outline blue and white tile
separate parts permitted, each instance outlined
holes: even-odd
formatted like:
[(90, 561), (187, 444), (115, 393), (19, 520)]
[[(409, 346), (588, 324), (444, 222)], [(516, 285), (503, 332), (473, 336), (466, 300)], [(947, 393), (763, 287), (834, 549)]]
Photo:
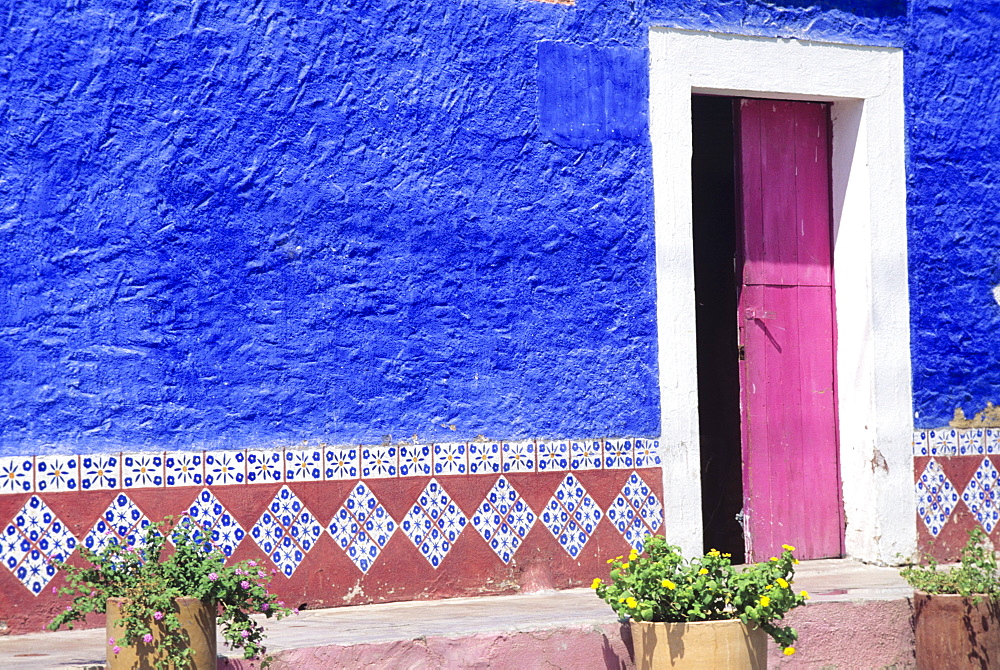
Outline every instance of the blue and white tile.
[(384, 446), (380, 447), (361, 447), (361, 479), (385, 478), (393, 478), (398, 476), (398, 448), (394, 446)]
[(633, 457), (636, 468), (642, 468), (661, 467), (662, 465), (659, 449), (659, 441), (652, 439), (643, 439), (633, 439)]
[(399, 448), (399, 474), (401, 477), (410, 476), (430, 476), (432, 473), (432, 453), (430, 445), (401, 445)]
[(79, 456), (50, 455), (35, 457), (35, 490), (40, 493), (48, 493), (66, 491), (75, 491), (79, 489), (80, 473), (79, 467), (80, 461)]
[(363, 573), (367, 573), (396, 530), (397, 524), (377, 498), (364, 483), (358, 482), (345, 502), (339, 509), (326, 529), (337, 544)]
[(959, 501), (959, 495), (939, 464), (933, 457), (927, 464), (915, 485), (917, 501), (917, 511), (932, 536), (936, 537), (941, 531)]
[(436, 480), (432, 479), (401, 522), (400, 527), (425, 559), (436, 569), (450, 550), (467, 523), (467, 519), (460, 509)]
[(569, 470), (570, 460), (570, 443), (566, 440), (549, 440), (543, 441), (539, 440), (536, 446), (537, 458), (537, 467), (539, 472), (564, 471)]
[(496, 474), (502, 472), (502, 451), (499, 443), (493, 442), (470, 442), (467, 446), (468, 451), (469, 471), (470, 474)]
[(607, 511), (608, 519), (636, 551), (642, 552), (646, 536), (655, 534), (663, 523), (663, 507), (651, 488), (637, 473), (633, 472)]
[(984, 430), (981, 428), (972, 428), (968, 429), (963, 429), (958, 431), (958, 455), (984, 455), (985, 451), (984, 438)]
[(913, 456), (925, 456), (929, 455), (929, 439), (928, 435), (929, 431), (925, 429), (921, 429), (919, 430), (914, 430), (912, 439), (913, 451)]
[(958, 454), (958, 429), (942, 428), (928, 431), (929, 453), (932, 456), (953, 456)]
[(246, 475), (248, 483), (274, 483), (284, 481), (284, 458), (282, 449), (269, 449), (267, 450), (247, 450), (246, 457)]
[(574, 475), (569, 474), (564, 479), (540, 515), (541, 522), (546, 526), (566, 552), (573, 558), (577, 558), (595, 530), (603, 514), (600, 508)]
[(206, 485), (212, 486), (241, 484), (246, 481), (246, 453), (242, 450), (224, 450), (220, 451), (207, 452), (205, 456), (205, 479)]
[(433, 448), (434, 475), (460, 475), (469, 473), (468, 460), (468, 449), (466, 443), (460, 442), (456, 443), (434, 443)]
[(286, 449), (284, 453), (285, 465), (285, 482), (322, 481), (324, 468), (324, 454), (321, 448), (310, 448), (308, 449)]
[(603, 441), (604, 461), (604, 465), (606, 469), (632, 469), (634, 465), (633, 443), (631, 439), (607, 439)]
[(186, 452), (166, 452), (165, 457), (164, 469), (166, 474), (166, 487), (190, 486), (201, 486), (204, 482), (204, 455), (201, 451)]
[(984, 458), (966, 487), (962, 495), (962, 499), (973, 515), (983, 527), (987, 533), (991, 533), (1000, 519), (1000, 473), (988, 458)]
[(288, 577), (292, 576), (322, 533), (322, 527), (316, 520), (308, 509), (286, 484), (279, 491), (268, 507), (251, 530), (251, 535), (255, 541), (284, 575)]
[(80, 457), (81, 464), (80, 473), (81, 490), (112, 490), (121, 488), (121, 454), (100, 454)]
[(505, 564), (509, 564), (517, 550), (536, 521), (536, 516), (516, 490), (502, 475), (497, 481), (471, 519), (472, 524), (492, 549)]
[(603, 454), (602, 441), (598, 439), (587, 439), (585, 440), (575, 440), (570, 443), (571, 447), (570, 466), (572, 470), (598, 470), (603, 468)]
[(57, 573), (51, 561), (65, 561), (76, 548), (77, 540), (65, 525), (39, 496), (32, 495), (3, 531), (0, 541), (0, 560), (29, 591), (37, 596)]
[(326, 480), (354, 480), (359, 479), (360, 469), (360, 449), (356, 447), (345, 448), (327, 447), (324, 450), (324, 475)]
[(34, 488), (34, 457), (28, 456), (26, 457), (8, 457), (0, 458), (0, 494), (7, 493), (19, 493), (32, 492)]
[(164, 486), (165, 477), (164, 456), (163, 452), (139, 452), (141, 453), (122, 454), (122, 488), (128, 489), (158, 487)]
[(984, 430), (984, 450), (986, 455), (1000, 455), (1000, 428), (988, 428)]
[(212, 545), (224, 553), (226, 557), (231, 557), (236, 549), (244, 538), (246, 533), (242, 526), (214, 494), (207, 488), (202, 490), (186, 511), (185, 516), (202, 531), (196, 532), (191, 536), (196, 540), (206, 537)]
[(120, 493), (111, 503), (97, 522), (83, 539), (83, 545), (88, 549), (94, 552), (100, 552), (112, 543), (116, 543), (124, 546), (133, 546), (140, 547), (144, 545), (144, 530), (151, 522), (138, 506), (125, 493)]
[(503, 473), (535, 472), (536, 468), (536, 456), (535, 445), (533, 441), (519, 441), (515, 442), (502, 442)]

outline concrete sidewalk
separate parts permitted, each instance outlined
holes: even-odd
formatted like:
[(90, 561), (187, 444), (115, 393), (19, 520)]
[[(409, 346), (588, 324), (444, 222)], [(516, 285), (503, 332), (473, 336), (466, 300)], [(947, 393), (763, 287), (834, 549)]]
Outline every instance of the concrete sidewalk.
[[(589, 588), (515, 595), (369, 605), (309, 611), (269, 624), (268, 647), (276, 659), (274, 668), (396, 667), (630, 667), (630, 638), (611, 611)], [(802, 562), (793, 587), (811, 592), (810, 605), (793, 612), (789, 619), (801, 632), (800, 653), (792, 657), (773, 656), (771, 666), (852, 668), (912, 665), (912, 629), (909, 625), (910, 590), (895, 569), (869, 566), (844, 559)], [(95, 669), (104, 667), (104, 630), (100, 629), (0, 637), (0, 669), (50, 668)], [(247, 668), (253, 665), (231, 659), (220, 661), (220, 667)], [(220, 654), (231, 655), (220, 643)]]

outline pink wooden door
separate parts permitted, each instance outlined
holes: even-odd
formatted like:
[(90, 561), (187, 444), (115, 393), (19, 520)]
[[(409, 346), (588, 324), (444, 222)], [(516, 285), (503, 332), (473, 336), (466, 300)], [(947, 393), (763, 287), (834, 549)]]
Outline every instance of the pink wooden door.
[(799, 559), (842, 556), (842, 510), (837, 437), (831, 237), (828, 106), (820, 103), (739, 99), (736, 103), (741, 234), (742, 277), (737, 318), (744, 355), (741, 370), (744, 500), (744, 524), (748, 559), (763, 560), (778, 553), (782, 544), (795, 545)]

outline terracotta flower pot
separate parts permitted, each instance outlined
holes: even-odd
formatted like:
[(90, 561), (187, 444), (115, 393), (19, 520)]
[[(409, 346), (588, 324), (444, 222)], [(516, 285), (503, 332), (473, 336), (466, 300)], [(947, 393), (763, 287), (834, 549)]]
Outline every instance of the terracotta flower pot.
[[(183, 631), (194, 653), (192, 657), (192, 667), (196, 670), (215, 670), (217, 662), (216, 623), (215, 609), (194, 598), (176, 598), (177, 612)], [(153, 654), (164, 634), (163, 625), (157, 622), (152, 622), (153, 641), (149, 643), (140, 642), (132, 646), (119, 643), (120, 650), (118, 654), (113, 653), (113, 645), (107, 644), (107, 670), (128, 670), (153, 667)], [(107, 614), (106, 629), (107, 637), (122, 640), (125, 634), (124, 627), (116, 625), (116, 621), (121, 619), (122, 598), (109, 598), (107, 602)]]
[(749, 629), (739, 619), (731, 620), (678, 623), (631, 622), (631, 628), (636, 670), (648, 670), (664, 668), (750, 670), (763, 670), (767, 667), (766, 633), (758, 628)]
[(982, 598), (978, 601), (958, 595), (933, 595), (917, 591), (913, 600), (917, 670), (962, 669), (983, 669), (1000, 667), (1000, 601)]

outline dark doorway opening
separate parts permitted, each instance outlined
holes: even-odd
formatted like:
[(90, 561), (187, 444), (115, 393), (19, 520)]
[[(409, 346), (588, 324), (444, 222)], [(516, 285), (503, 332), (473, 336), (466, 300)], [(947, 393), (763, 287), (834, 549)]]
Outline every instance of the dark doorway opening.
[(743, 502), (739, 357), (736, 318), (738, 289), (735, 272), (737, 233), (733, 98), (697, 95), (692, 97), (692, 187), (699, 415), (701, 453), (702, 509), (705, 550), (713, 549), (732, 554), (734, 562), (743, 562), (745, 554), (743, 531), (739, 518)]

